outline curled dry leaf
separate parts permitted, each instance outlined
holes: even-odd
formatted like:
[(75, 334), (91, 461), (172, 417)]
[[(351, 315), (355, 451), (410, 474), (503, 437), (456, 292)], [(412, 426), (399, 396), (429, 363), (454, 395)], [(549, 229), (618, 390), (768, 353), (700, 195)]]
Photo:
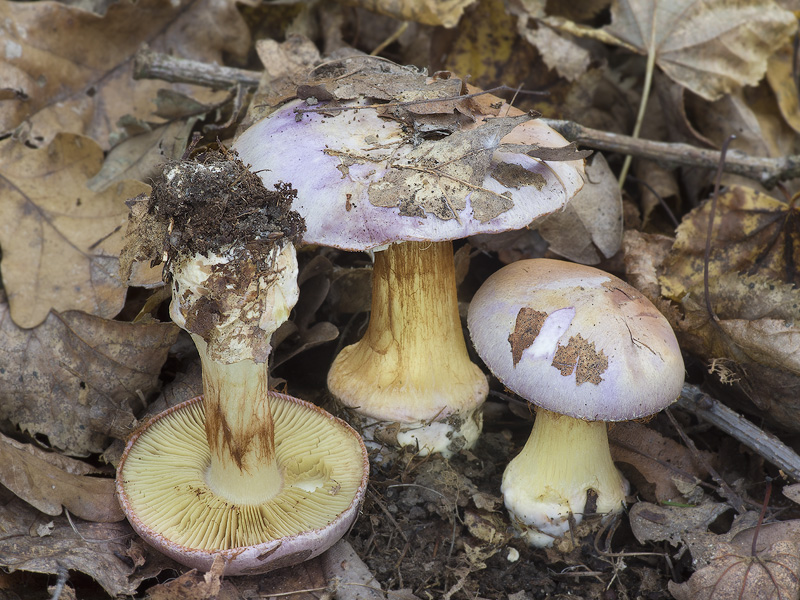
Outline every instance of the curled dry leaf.
[(794, 48), (793, 44), (787, 44), (769, 58), (767, 70), (767, 80), (775, 96), (782, 115), (785, 120), (794, 131), (800, 133), (800, 99), (793, 75), (793, 58)]
[(29, 328), (39, 325), (52, 309), (59, 311), (76, 309), (107, 318), (116, 316), (123, 304), (127, 287), (118, 274), (118, 256), (127, 215), (125, 200), (150, 189), (148, 185), (135, 181), (122, 182), (101, 193), (92, 192), (86, 186), (87, 180), (98, 172), (103, 162), (103, 151), (91, 139), (71, 134), (58, 134), (46, 149), (32, 150), (10, 138), (0, 144), (0, 245), (2, 249), (2, 277), (14, 321), (21, 327)]
[(792, 600), (800, 595), (800, 557), (797, 544), (789, 541), (780, 541), (753, 556), (740, 550), (733, 545), (721, 543), (709, 566), (703, 568), (694, 573), (687, 582), (680, 584), (669, 581), (669, 590), (677, 600)]
[(230, 581), (221, 581), (225, 565), (225, 561), (221, 556), (217, 556), (208, 572), (204, 573), (199, 573), (194, 569), (176, 578), (148, 589), (147, 594), (148, 600), (237, 600), (240, 596)]
[(654, 55), (656, 64), (671, 78), (707, 100), (714, 100), (731, 91), (747, 85), (756, 85), (763, 77), (767, 67), (767, 59), (779, 48), (788, 42), (798, 26), (793, 13), (780, 7), (772, 0), (749, 0), (732, 4), (727, 0), (679, 0), (668, 2), (653, 0), (620, 0), (612, 4), (612, 23), (600, 30), (582, 26), (568, 20), (554, 17), (545, 18), (548, 25), (561, 31), (619, 46), (644, 55)]
[(157, 387), (160, 370), (179, 331), (172, 323), (130, 323), (107, 320), (76, 311), (61, 313), (51, 312), (43, 324), (31, 330), (19, 329), (9, 317), (8, 306), (0, 295), (0, 417), (11, 421), (30, 433), (47, 435), (51, 444), (71, 454), (80, 455), (103, 451), (108, 436), (126, 437), (135, 423), (131, 403)]
[(703, 505), (682, 507), (674, 506), (663, 506), (639, 501), (630, 508), (630, 521), (633, 534), (640, 543), (651, 541), (667, 541), (674, 545), (678, 545), (686, 534), (706, 531), (710, 524), (732, 507), (722, 503), (707, 503)]
[(46, 144), (60, 131), (85, 134), (95, 139), (103, 148), (108, 148), (110, 136), (120, 117), (128, 114), (150, 121), (154, 110), (152, 103), (158, 89), (166, 87), (185, 92), (200, 102), (212, 102), (225, 96), (225, 92), (214, 92), (198, 86), (132, 79), (133, 54), (145, 43), (153, 50), (211, 63), (222, 63), (223, 51), (238, 57), (244, 57), (249, 47), (249, 32), (233, 0), (142, 0), (138, 2), (115, 2), (103, 16), (55, 2), (0, 4), (0, 31), (7, 51), (0, 65), (0, 80), (22, 95), (15, 100), (6, 103), (0, 117), (0, 132), (7, 133), (17, 128), (17, 134), (36, 146)]
[(49, 454), (30, 445), (22, 444), (0, 434), (0, 482), (19, 497), (46, 514), (53, 516), (62, 514), (62, 506), (81, 519), (98, 522), (113, 522), (123, 520), (124, 516), (115, 495), (113, 478), (102, 478), (70, 473), (51, 463), (49, 457), (56, 457), (55, 462), (69, 461), (76, 464), (71, 465), (74, 470), (88, 470), (88, 465), (57, 455)]
[(465, 9), (477, 0), (345, 0), (345, 3), (356, 6), (403, 21), (414, 21), (425, 25), (442, 26), (449, 28), (455, 27)]
[[(636, 470), (639, 481), (634, 481), (637, 491), (649, 500), (660, 502), (681, 499), (682, 494), (675, 482), (681, 482), (684, 490), (697, 480), (702, 480), (706, 474), (694, 461), (689, 449), (639, 422), (631, 422), (615, 423), (609, 430), (609, 440), (613, 461), (628, 464)], [(711, 454), (703, 451), (707, 460), (713, 460)], [(626, 470), (626, 476), (632, 477)]]
[(573, 198), (563, 211), (550, 215), (536, 225), (540, 234), (550, 245), (550, 250), (575, 262), (586, 264), (597, 264), (604, 258), (610, 258), (619, 250), (622, 240), (623, 227), (622, 216), (622, 198), (618, 183), (602, 154), (596, 153), (586, 167), (586, 182), (583, 187)]
[[(54, 574), (64, 569), (85, 573), (97, 581), (110, 596), (135, 595), (142, 581), (157, 575), (166, 560), (158, 557), (142, 569), (144, 548), (136, 541), (132, 542), (135, 535), (127, 522), (105, 523), (90, 523), (73, 517), (71, 524), (65, 515), (43, 519), (41, 514), (20, 499), (0, 502), (0, 522), (3, 528), (0, 538), (0, 565), (10, 571), (18, 570)], [(42, 537), (36, 533), (38, 525), (50, 524), (48, 536)], [(169, 563), (169, 567), (174, 568), (174, 563)]]

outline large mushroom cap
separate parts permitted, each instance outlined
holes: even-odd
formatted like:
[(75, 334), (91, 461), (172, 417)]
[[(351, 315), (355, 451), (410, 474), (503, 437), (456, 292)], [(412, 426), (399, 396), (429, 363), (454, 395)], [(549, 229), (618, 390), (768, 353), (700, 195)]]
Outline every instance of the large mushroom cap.
[(205, 476), (211, 460), (206, 435), (202, 397), (178, 405), (153, 418), (130, 439), (118, 467), (117, 490), (123, 509), (136, 532), (149, 543), (178, 562), (194, 568), (208, 570), (217, 554), (226, 558), (225, 575), (261, 573), (300, 562), (318, 555), (338, 540), (348, 529), (357, 515), (368, 481), (368, 459), (362, 439), (347, 424), (313, 405), (290, 396), (269, 392), (275, 430), (275, 451), (283, 479), (282, 489), (272, 498), (259, 504), (234, 504), (215, 494), (208, 485)]
[(656, 413), (678, 399), (684, 378), (684, 366), (676, 338), (666, 318), (637, 290), (618, 278), (594, 268), (555, 260), (533, 259), (512, 263), (490, 276), (473, 298), (468, 315), (469, 330), (477, 352), (504, 385), (536, 405), (554, 412), (585, 420), (617, 421), (634, 419)]
[[(244, 132), (232, 146), (268, 186), (279, 181), (290, 181), (299, 193), (292, 207), (304, 217), (307, 229), (303, 241), (350, 250), (368, 250), (403, 241), (448, 241), (482, 233), (493, 233), (524, 228), (536, 219), (563, 208), (583, 185), (583, 160), (544, 161), (527, 154), (539, 147), (562, 147), (568, 144), (556, 131), (527, 115), (463, 118), (457, 128), (447, 121), (452, 132), (427, 135), (408, 123), (389, 116), (375, 104), (354, 110), (331, 110), (327, 112), (296, 112), (309, 106), (300, 100), (285, 105)], [(354, 100), (338, 103), (349, 108), (365, 105), (365, 101)], [(449, 119), (453, 112), (441, 116)]]

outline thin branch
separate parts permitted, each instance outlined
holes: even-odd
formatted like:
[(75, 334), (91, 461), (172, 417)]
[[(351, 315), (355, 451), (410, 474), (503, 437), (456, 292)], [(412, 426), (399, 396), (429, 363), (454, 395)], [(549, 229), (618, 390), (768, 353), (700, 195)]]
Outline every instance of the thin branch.
[[(592, 129), (570, 121), (546, 119), (539, 120), (556, 130), (568, 140), (596, 149), (634, 155), (670, 166), (680, 165), (716, 169), (722, 155), (719, 151), (700, 148), (688, 144), (661, 142), (634, 138), (630, 136)], [(757, 181), (769, 188), (781, 181), (800, 177), (800, 154), (776, 158), (753, 156), (737, 150), (728, 150), (724, 167), (725, 172), (741, 175)]]
[(262, 73), (179, 58), (145, 48), (137, 52), (134, 62), (134, 79), (157, 79), (175, 83), (189, 83), (217, 89), (227, 89), (237, 85), (254, 88), (258, 86)]
[[(720, 152), (681, 143), (672, 143), (638, 139), (624, 135), (592, 129), (571, 121), (539, 119), (569, 140), (594, 149), (620, 153), (651, 160), (667, 166), (681, 165), (715, 169), (720, 162)], [(138, 79), (160, 79), (171, 82), (191, 83), (214, 88), (229, 88), (237, 84), (248, 87), (257, 87), (261, 76), (261, 72), (231, 68), (178, 58), (144, 49), (138, 52), (135, 61), (134, 77)], [(776, 158), (752, 156), (737, 150), (729, 150), (724, 167), (725, 172), (741, 175), (759, 182), (767, 187), (771, 187), (782, 181), (800, 177), (800, 154)], [(501, 89), (516, 90), (502, 85)], [(456, 98), (438, 100), (452, 100)]]
[(800, 456), (775, 436), (762, 430), (742, 416), (710, 396), (699, 390), (695, 385), (685, 384), (676, 405), (681, 408), (712, 424), (752, 450), (769, 462), (777, 467), (790, 478), (796, 481), (800, 481)]

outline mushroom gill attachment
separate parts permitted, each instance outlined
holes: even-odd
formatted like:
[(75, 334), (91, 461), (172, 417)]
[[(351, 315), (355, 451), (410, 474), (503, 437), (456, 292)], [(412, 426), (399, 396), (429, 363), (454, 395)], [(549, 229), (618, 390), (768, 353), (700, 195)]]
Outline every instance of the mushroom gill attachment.
[(225, 575), (257, 574), (304, 561), (322, 553), (345, 533), (356, 517), (365, 493), (368, 479), (368, 457), (360, 436), (345, 423), (310, 403), (275, 392), (268, 392), (275, 430), (275, 453), (280, 479), (268, 495), (256, 502), (234, 502), (217, 493), (209, 481), (211, 455), (205, 429), (205, 414), (202, 397), (186, 401), (154, 417), (129, 440), (118, 469), (117, 492), (124, 510), (137, 533), (150, 544), (182, 564), (207, 571), (218, 554), (225, 558)]

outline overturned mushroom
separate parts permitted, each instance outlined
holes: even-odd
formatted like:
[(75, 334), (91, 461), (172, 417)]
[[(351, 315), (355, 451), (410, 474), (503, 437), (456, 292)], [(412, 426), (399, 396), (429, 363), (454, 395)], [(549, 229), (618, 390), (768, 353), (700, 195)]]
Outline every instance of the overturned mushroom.
[(362, 440), (349, 426), (309, 403), (269, 390), (267, 361), (272, 333), (286, 320), (298, 297), (297, 264), (293, 242), (303, 231), (302, 220), (289, 210), (295, 191), (285, 184), (270, 192), (231, 155), (209, 157), (204, 163), (184, 162), (168, 166), (148, 202), (134, 208), (134, 230), (139, 232), (140, 259), (155, 253), (165, 260), (173, 291), (170, 313), (175, 322), (190, 333), (202, 358), (204, 396), (173, 407), (145, 424), (131, 437), (118, 468), (117, 490), (122, 506), (135, 530), (148, 542), (184, 565), (207, 570), (217, 554), (226, 558), (225, 574), (259, 573), (305, 560), (324, 551), (345, 532), (357, 514), (366, 487), (368, 464)]

